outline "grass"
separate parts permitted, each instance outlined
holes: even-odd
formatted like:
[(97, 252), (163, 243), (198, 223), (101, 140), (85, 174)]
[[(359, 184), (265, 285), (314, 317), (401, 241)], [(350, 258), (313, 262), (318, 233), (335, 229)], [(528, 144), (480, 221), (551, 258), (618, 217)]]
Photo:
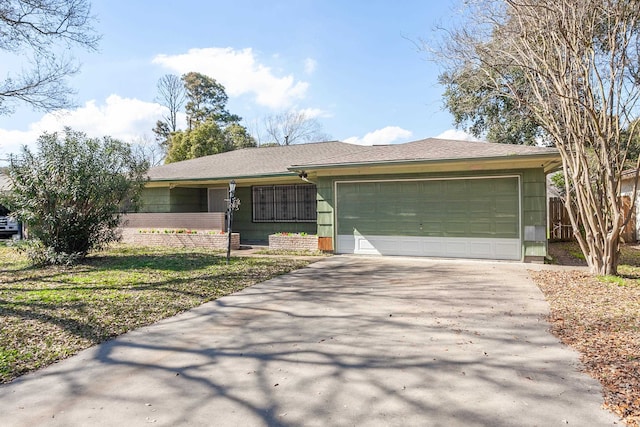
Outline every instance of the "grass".
[(222, 296), (232, 293), (254, 284), (305, 266), (310, 261), (298, 259), (253, 257), (232, 258), (229, 266), (219, 252), (205, 250), (119, 246), (86, 259), (82, 264), (67, 268), (31, 268), (24, 257), (12, 249), (0, 244), (0, 383), (6, 383), (23, 374), (43, 367), (74, 354), (85, 348), (115, 337), (136, 328), (153, 323)]
[(274, 249), (263, 249), (255, 252), (256, 254), (265, 255), (293, 256), (322, 257), (330, 256), (330, 254), (322, 252), (318, 250), (314, 251), (304, 250), (296, 250)]
[[(550, 305), (551, 331), (567, 344), (579, 351), (586, 371), (602, 383), (606, 406), (621, 417), (629, 426), (640, 426), (640, 250), (638, 246), (627, 245), (622, 247), (619, 268), (620, 276), (593, 276), (584, 271), (557, 271), (549, 270), (530, 273), (541, 289)], [(555, 258), (563, 260), (574, 266), (578, 260), (573, 254), (579, 250), (576, 243), (551, 244), (550, 250), (559, 255)]]

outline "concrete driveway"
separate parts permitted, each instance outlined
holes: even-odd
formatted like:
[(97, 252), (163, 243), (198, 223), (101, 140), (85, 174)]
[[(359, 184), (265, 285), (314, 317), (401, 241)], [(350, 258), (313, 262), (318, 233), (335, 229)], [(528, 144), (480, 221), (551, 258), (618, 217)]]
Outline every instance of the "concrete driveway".
[(0, 423), (4, 426), (140, 426), (152, 424), (163, 426), (499, 426), (600, 426), (616, 424), (617, 418), (601, 408), (600, 384), (579, 372), (578, 356), (546, 331), (547, 304), (521, 264), (417, 259), (333, 257), (291, 274), (271, 280), (83, 352), (53, 366), (0, 387)]

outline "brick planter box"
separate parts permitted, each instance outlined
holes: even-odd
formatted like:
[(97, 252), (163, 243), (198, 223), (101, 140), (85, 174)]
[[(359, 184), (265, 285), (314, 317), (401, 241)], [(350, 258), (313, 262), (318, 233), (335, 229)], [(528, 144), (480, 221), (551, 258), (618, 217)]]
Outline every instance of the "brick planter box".
[[(228, 244), (228, 234), (209, 234), (202, 232), (197, 234), (175, 233), (156, 233), (142, 232), (138, 229), (123, 228), (122, 231), (122, 242), (132, 244), (144, 246), (188, 247), (200, 247), (214, 249), (226, 249)], [(231, 248), (235, 250), (240, 249), (240, 237), (239, 233), (232, 233), (231, 238)]]
[(314, 235), (308, 235), (304, 236), (302, 235), (293, 234), (289, 235), (269, 235), (269, 250), (282, 250), (305, 251), (318, 251), (318, 237)]

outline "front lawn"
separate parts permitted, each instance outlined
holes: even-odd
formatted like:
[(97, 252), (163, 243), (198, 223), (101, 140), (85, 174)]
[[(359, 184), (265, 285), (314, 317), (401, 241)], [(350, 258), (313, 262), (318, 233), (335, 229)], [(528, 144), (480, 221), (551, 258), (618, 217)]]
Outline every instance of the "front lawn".
[[(581, 353), (581, 359), (587, 372), (602, 383), (606, 406), (621, 417), (631, 426), (640, 426), (640, 247), (628, 245), (623, 247), (619, 269), (620, 277), (607, 276), (601, 277), (592, 276), (585, 271), (550, 271), (530, 272), (551, 306), (551, 331), (563, 341)], [(551, 252), (571, 266), (583, 263), (577, 256), (579, 249), (575, 243), (552, 244)]]
[(0, 383), (6, 383), (20, 375), (35, 370), (72, 355), (83, 349), (131, 330), (152, 323), (254, 284), (305, 266), (311, 261), (299, 259), (254, 257), (232, 258), (229, 266), (225, 265), (225, 258), (217, 252), (199, 249), (147, 248), (120, 246), (88, 258), (83, 264), (69, 268), (31, 268), (24, 257), (4, 245), (0, 245)]

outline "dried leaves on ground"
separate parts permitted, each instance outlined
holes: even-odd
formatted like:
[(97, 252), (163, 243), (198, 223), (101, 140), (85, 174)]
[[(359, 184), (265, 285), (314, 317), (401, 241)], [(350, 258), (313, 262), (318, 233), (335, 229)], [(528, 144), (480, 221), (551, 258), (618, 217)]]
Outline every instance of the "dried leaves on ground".
[(636, 263), (640, 257), (640, 251), (635, 247), (628, 246), (623, 249), (622, 263), (619, 270), (624, 273), (625, 277), (599, 277), (593, 276), (584, 271), (550, 271), (530, 272), (533, 278), (544, 293), (551, 308), (550, 320), (552, 332), (564, 342), (579, 351), (586, 371), (602, 383), (606, 406), (621, 417), (631, 426), (640, 426), (640, 269)]
[(254, 284), (307, 265), (309, 260), (282, 258), (232, 258), (230, 265), (226, 265), (225, 258), (216, 252), (195, 249), (116, 247), (111, 250), (89, 258), (83, 264), (68, 268), (33, 268), (28, 266), (26, 259), (10, 248), (0, 246), (0, 383), (8, 382), (20, 375), (48, 365), (97, 343), (110, 339), (133, 329), (152, 323)]

